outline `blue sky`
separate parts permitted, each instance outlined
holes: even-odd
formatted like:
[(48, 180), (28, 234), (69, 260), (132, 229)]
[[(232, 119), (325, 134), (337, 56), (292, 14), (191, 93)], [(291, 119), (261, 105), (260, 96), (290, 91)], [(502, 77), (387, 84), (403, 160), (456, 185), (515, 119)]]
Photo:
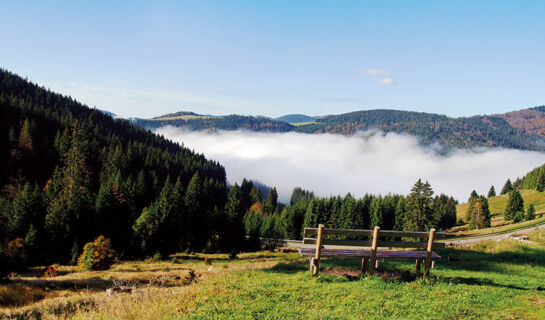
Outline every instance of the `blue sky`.
[(74, 97), (82, 102), (126, 116), (149, 117), (181, 110), (190, 110), (203, 114), (245, 114), (275, 116), (290, 113), (319, 115), (378, 108), (388, 108), (439, 113), (455, 116), (497, 113), (545, 104), (545, 1), (206, 1), (141, 2), (135, 1), (1, 1), (0, 66), (54, 90)]

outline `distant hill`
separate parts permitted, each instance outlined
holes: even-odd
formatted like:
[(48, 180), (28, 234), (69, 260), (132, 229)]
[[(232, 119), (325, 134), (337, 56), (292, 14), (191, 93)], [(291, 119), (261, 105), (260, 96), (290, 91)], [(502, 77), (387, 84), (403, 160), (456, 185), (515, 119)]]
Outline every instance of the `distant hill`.
[(295, 114), (288, 115), (275, 119), (260, 117), (233, 115), (222, 117), (201, 116), (193, 113), (175, 116), (164, 116), (149, 120), (139, 120), (134, 123), (149, 130), (168, 125), (187, 128), (191, 130), (208, 130), (212, 129), (227, 130), (245, 129), (254, 131), (320, 133), (331, 133), (347, 135), (351, 135), (357, 132), (372, 129), (378, 129), (384, 132), (391, 132), (411, 134), (419, 137), (423, 146), (437, 143), (443, 147), (443, 152), (447, 152), (453, 148), (490, 147), (499, 147), (541, 151), (545, 151), (545, 107), (535, 107), (535, 108), (494, 115), (453, 118), (437, 114), (383, 109), (359, 111), (336, 115), (330, 115), (319, 117), (310, 117), (305, 115)]
[(302, 114), (288, 114), (290, 115), (285, 115), (275, 119), (276, 120), (285, 122), (290, 123), (300, 123), (315, 122), (316, 120), (315, 118)]

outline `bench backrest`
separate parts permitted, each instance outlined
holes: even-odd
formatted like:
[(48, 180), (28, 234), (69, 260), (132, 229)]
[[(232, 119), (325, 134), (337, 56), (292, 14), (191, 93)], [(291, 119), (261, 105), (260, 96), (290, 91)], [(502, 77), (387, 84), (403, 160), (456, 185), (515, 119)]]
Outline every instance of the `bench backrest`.
[[(373, 242), (376, 241), (375, 247), (419, 248), (426, 249), (430, 243), (430, 239), (434, 248), (444, 248), (446, 244), (439, 242), (434, 242), (434, 238), (444, 238), (449, 234), (442, 232), (435, 232), (435, 229), (431, 229), (430, 232), (381, 230), (377, 226), (375, 230), (345, 229), (321, 228), (322, 239), (314, 238), (307, 238), (307, 236), (319, 235), (319, 228), (305, 228), (304, 233), (305, 237), (302, 244), (316, 244), (320, 241), (322, 245), (350, 246), (373, 247)], [(328, 235), (340, 235), (362, 237), (374, 237), (370, 240), (329, 239), (324, 237)], [(415, 238), (420, 239), (425, 238), (429, 240), (425, 242), (411, 241), (380, 241), (379, 238)], [(377, 236), (375, 239), (375, 231)]]

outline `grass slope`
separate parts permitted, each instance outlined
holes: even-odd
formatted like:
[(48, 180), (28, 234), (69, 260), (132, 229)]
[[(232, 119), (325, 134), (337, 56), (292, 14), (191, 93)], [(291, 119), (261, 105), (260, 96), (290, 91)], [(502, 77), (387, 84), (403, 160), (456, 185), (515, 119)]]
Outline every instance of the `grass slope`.
[[(132, 293), (119, 293), (107, 298), (103, 292), (65, 290), (63, 295), (53, 298), (59, 304), (70, 300), (72, 308), (59, 312), (51, 302), (44, 301), (25, 307), (46, 319), (68, 317), (79, 319), (308, 319), (482, 319), (545, 319), (545, 232), (530, 234), (531, 243), (526, 244), (512, 240), (482, 243), (472, 247), (451, 248), (439, 252), (444, 258), (433, 271), (429, 279), (415, 279), (413, 262), (387, 261), (381, 263), (381, 269), (391, 271), (380, 276), (339, 276), (322, 274), (315, 278), (309, 276), (307, 260), (295, 254), (268, 253), (246, 254), (236, 261), (220, 260), (226, 257), (216, 256), (211, 272), (202, 260), (183, 260), (175, 265), (169, 262), (123, 263), (110, 271), (89, 273), (72, 270), (62, 280), (87, 278), (91, 281), (97, 278), (109, 280), (119, 277), (140, 277), (131, 274), (152, 273), (147, 276), (155, 279), (158, 275), (179, 274), (189, 267), (198, 272), (200, 281), (185, 285), (142, 286)], [(339, 270), (358, 269), (360, 261), (353, 259), (323, 260), (322, 268)], [(11, 316), (23, 309), (10, 308)], [(87, 303), (78, 303), (78, 299), (86, 299)], [(31, 277), (21, 277), (30, 283)]]
[[(523, 197), (525, 208), (526, 209), (529, 204), (534, 204), (536, 211), (536, 213), (545, 212), (545, 192), (538, 192), (534, 190), (520, 190), (521, 196)], [(504, 195), (501, 195), (494, 197), (488, 199), (490, 211), (493, 217), (496, 216), (503, 215), (508, 199), (508, 194)], [(465, 220), (466, 213), (469, 206), (468, 202), (457, 205), (457, 219)]]

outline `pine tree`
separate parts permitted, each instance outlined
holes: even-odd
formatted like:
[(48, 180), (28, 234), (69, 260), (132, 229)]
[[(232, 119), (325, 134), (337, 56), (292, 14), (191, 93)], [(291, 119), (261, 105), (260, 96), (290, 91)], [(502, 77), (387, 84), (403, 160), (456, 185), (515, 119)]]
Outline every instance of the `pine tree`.
[(514, 190), (510, 179), (508, 179), (504, 185), (502, 189), (501, 194), (502, 195), (506, 194)]
[(468, 200), (468, 204), (469, 204), (468, 208), (466, 212), (465, 221), (468, 222), (471, 218), (472, 213), (474, 208), (475, 203), (479, 196), (475, 190), (473, 190)]
[(230, 189), (226, 204), (224, 209), (224, 213), (227, 221), (224, 227), (224, 239), (221, 244), (231, 246), (223, 249), (241, 249), (244, 245), (244, 238), (245, 230), (243, 222), (244, 212), (241, 201), (241, 190), (237, 183)]
[(402, 230), (405, 222), (404, 214), (405, 212), (405, 200), (403, 197), (399, 199), (395, 209), (395, 217), (394, 230)]
[(374, 229), (375, 225), (376, 226), (382, 227), (383, 223), (383, 216), (384, 212), (382, 207), (383, 201), (382, 197), (378, 196), (380, 197), (375, 197), (371, 203), (370, 210), (370, 222), (369, 229)]
[(540, 170), (540, 171), (536, 185), (536, 189), (538, 192), (542, 192), (545, 191), (545, 170)]
[(532, 220), (536, 218), (535, 212), (535, 208), (533, 204), (530, 204), (527, 209), (525, 220)]
[(250, 192), (250, 200), (252, 203), (253, 204), (257, 202), (263, 202), (261, 191), (261, 190), (259, 187), (253, 186)]
[(433, 205), (435, 225), (438, 229), (443, 230), (453, 227), (456, 223), (456, 201), (451, 197), (442, 194), (435, 197)]
[(433, 191), (429, 182), (423, 182), (420, 178), (412, 188), (410, 193), (406, 200), (406, 206), (404, 230), (419, 231), (426, 231), (432, 226), (433, 220)]
[(524, 215), (524, 202), (522, 196), (518, 190), (514, 190), (509, 193), (508, 203), (507, 203), (504, 216), (506, 220), (511, 220), (515, 222), (521, 221)]
[(266, 213), (274, 213), (277, 207), (277, 201), (278, 197), (277, 192), (275, 187), (274, 187), (269, 190), (269, 192), (267, 198), (265, 201), (264, 205), (264, 209)]
[(43, 203), (42, 193), (37, 185), (33, 186), (28, 182), (27, 182), (14, 200), (12, 206), (11, 213), (8, 222), (8, 227), (11, 238), (24, 238), (31, 224), (41, 224), (45, 210)]
[(496, 196), (496, 192), (494, 186), (492, 185), (489, 190), (487, 197), (489, 198), (494, 197)]
[(186, 230), (188, 230), (189, 240), (188, 246), (193, 249), (199, 250), (204, 248), (209, 237), (209, 230), (207, 230), (207, 217), (209, 209), (205, 205), (204, 201), (205, 197), (203, 193), (203, 185), (200, 174), (197, 172), (192, 177), (187, 188), (185, 196), (185, 207), (187, 218), (185, 221)]
[(245, 213), (250, 208), (253, 203), (251, 197), (251, 193), (252, 189), (254, 186), (252, 180), (248, 181), (245, 177), (242, 182), (240, 187), (241, 191), (241, 200)]
[(255, 250), (260, 248), (260, 233), (262, 221), (261, 217), (258, 213), (253, 211), (250, 211), (245, 215), (244, 220), (246, 235), (248, 236), (248, 240), (250, 249)]

